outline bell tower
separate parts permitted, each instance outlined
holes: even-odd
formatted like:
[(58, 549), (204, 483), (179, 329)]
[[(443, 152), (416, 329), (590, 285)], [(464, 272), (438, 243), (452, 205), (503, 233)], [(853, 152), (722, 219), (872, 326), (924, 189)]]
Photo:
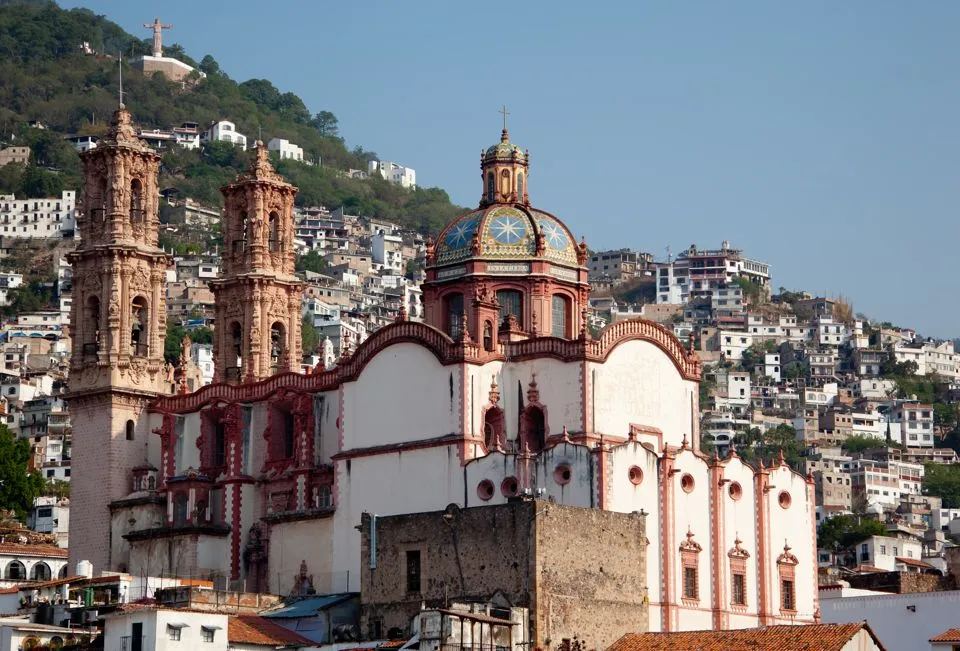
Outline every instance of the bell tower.
[(218, 381), (231, 383), (258, 381), (277, 373), (299, 370), (301, 359), (301, 303), (302, 285), (295, 276), (293, 238), (294, 232), (293, 209), (296, 188), (283, 180), (271, 165), (266, 147), (259, 140), (247, 171), (221, 190), (225, 198), (225, 211), (223, 223), (224, 248), (222, 277), (210, 284), (215, 296), (215, 373)]
[(158, 173), (160, 157), (138, 139), (128, 111), (122, 105), (114, 114), (111, 127), (96, 149), (81, 153), (84, 174), (82, 200), (77, 219), (81, 243), (68, 257), (73, 269), (73, 300), (70, 319), (72, 347), (68, 397), (74, 431), (72, 493), (74, 513), (73, 538), (70, 551), (71, 563), (89, 559), (96, 571), (112, 569), (123, 561), (110, 557), (110, 502), (129, 495), (133, 467), (146, 462), (148, 438), (146, 418), (140, 419), (146, 405), (155, 396), (172, 391), (164, 363), (164, 344), (166, 329), (165, 273), (172, 259), (157, 246), (159, 217)]

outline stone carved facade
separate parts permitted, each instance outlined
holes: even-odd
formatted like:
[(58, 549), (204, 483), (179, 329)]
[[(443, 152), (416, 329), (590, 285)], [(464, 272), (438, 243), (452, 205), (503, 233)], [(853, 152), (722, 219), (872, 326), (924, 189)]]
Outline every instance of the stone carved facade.
[(298, 371), (301, 355), (301, 285), (294, 274), (293, 219), (293, 204), (296, 188), (282, 180), (271, 166), (266, 148), (259, 143), (248, 170), (233, 183), (222, 188), (225, 199), (223, 276), (210, 284), (216, 298), (216, 330), (219, 334), (215, 354), (217, 379), (227, 382), (257, 381), (279, 372)]
[[(71, 310), (71, 333), (75, 344), (68, 391), (76, 441), (73, 461), (78, 471), (72, 480), (74, 503), (90, 505), (83, 517), (75, 517), (71, 561), (89, 560), (99, 567), (108, 567), (109, 549), (95, 546), (110, 521), (108, 501), (127, 495), (132, 468), (146, 460), (146, 434), (138, 425), (142, 413), (150, 399), (171, 391), (163, 355), (166, 329), (165, 274), (171, 258), (157, 247), (159, 198), (157, 179), (160, 157), (137, 139), (130, 115), (122, 106), (114, 115), (110, 130), (97, 148), (81, 154), (84, 171), (83, 197), (77, 220), (82, 239), (78, 248), (68, 257), (73, 267), (73, 304)], [(97, 467), (111, 472), (96, 473)]]

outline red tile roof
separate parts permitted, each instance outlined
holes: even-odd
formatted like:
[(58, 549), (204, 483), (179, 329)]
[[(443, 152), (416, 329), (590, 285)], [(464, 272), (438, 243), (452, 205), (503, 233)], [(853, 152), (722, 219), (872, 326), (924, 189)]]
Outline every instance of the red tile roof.
[(932, 565), (920, 560), (904, 557), (895, 557), (896, 561), (904, 564), (909, 566), (921, 568), (926, 569), (935, 569)]
[(757, 628), (717, 631), (695, 631), (668, 633), (627, 634), (615, 642), (607, 651), (730, 651), (736, 649), (749, 649), (753, 651), (785, 651), (802, 648), (811, 651), (840, 651), (860, 630), (866, 630), (880, 651), (885, 649), (864, 621), (860, 623), (840, 624), (788, 625)]
[(266, 618), (252, 615), (229, 616), (227, 640), (231, 643), (261, 645), (274, 647), (283, 646), (301, 647), (306, 646), (315, 646), (316, 643)]
[(51, 545), (31, 545), (9, 544), (0, 544), (0, 554), (23, 556), (35, 556), (64, 558), (68, 558), (68, 550)]
[(960, 628), (952, 628), (928, 640), (931, 642), (960, 642)]

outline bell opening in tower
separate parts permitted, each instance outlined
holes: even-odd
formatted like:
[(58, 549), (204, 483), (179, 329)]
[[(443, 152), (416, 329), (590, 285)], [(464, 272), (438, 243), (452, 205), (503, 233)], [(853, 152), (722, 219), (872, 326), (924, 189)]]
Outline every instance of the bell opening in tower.
[(131, 336), (130, 340), (131, 348), (131, 355), (139, 357), (146, 357), (148, 353), (148, 345), (149, 311), (147, 301), (143, 296), (138, 296), (133, 299), (131, 306)]
[(245, 252), (247, 246), (248, 234), (248, 216), (246, 212), (240, 214), (240, 237), (232, 241), (232, 252), (235, 254), (241, 254)]
[(279, 215), (275, 212), (271, 212), (269, 216), (269, 228), (268, 247), (270, 252), (276, 252), (280, 250), (280, 235), (279, 228), (280, 220)]
[(275, 322), (271, 327), (271, 370), (274, 374), (279, 371), (283, 362), (285, 347), (285, 328), (282, 322)]
[(240, 379), (240, 371), (243, 365), (243, 329), (241, 323), (234, 321), (230, 324), (231, 348), (228, 362), (233, 362), (233, 364), (228, 364), (225, 369), (226, 380), (235, 381)]
[(130, 193), (131, 199), (129, 216), (132, 224), (143, 223), (143, 187), (142, 182), (138, 179), (131, 180)]
[(85, 361), (96, 360), (98, 356), (100, 345), (100, 299), (96, 296), (90, 296), (87, 300), (85, 307), (82, 349), (82, 354)]

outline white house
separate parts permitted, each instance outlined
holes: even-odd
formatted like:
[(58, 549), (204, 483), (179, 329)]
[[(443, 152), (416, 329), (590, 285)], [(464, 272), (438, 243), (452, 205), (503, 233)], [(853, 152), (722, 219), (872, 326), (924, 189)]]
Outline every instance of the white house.
[(388, 161), (370, 161), (368, 165), (368, 173), (372, 175), (376, 174), (388, 181), (406, 188), (416, 188), (416, 171), (412, 168), (406, 167), (399, 164)]
[(775, 382), (779, 383), (781, 380), (781, 358), (779, 353), (765, 353), (764, 374), (767, 377), (773, 378)]
[(401, 236), (386, 233), (384, 230), (379, 230), (373, 237), (371, 242), (372, 252), (372, 259), (374, 263), (383, 265), (386, 268), (398, 273), (403, 273), (404, 270), (401, 250), (403, 242)]
[(282, 160), (294, 160), (300, 162), (304, 162), (304, 153), (302, 148), (293, 143), (281, 138), (272, 138), (267, 144), (268, 151), (277, 152)]
[(4, 237), (58, 239), (67, 237), (73, 238), (76, 228), (76, 190), (62, 191), (61, 196), (38, 199), (16, 199), (15, 195), (0, 195), (0, 234)]
[(247, 150), (247, 137), (241, 133), (237, 131), (234, 123), (226, 120), (220, 120), (212, 123), (200, 136), (201, 143), (214, 141), (227, 142), (240, 146), (243, 150)]

